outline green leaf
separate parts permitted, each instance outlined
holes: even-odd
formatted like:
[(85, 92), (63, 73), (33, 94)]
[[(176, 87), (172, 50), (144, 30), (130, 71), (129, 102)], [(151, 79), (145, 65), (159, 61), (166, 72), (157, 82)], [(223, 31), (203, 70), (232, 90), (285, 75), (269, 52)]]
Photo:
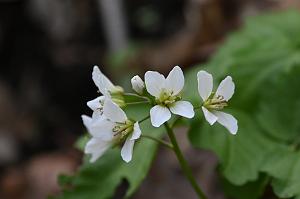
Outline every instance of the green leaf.
[[(230, 135), (225, 128), (217, 124), (209, 126), (206, 121), (200, 122), (199, 117), (194, 118), (192, 127), (189, 135), (191, 143), (195, 146), (214, 151), (220, 159), (220, 170), (222, 175), (233, 185), (243, 186), (258, 180), (259, 173), (266, 167), (266, 158), (270, 156), (270, 151), (274, 151), (278, 148), (292, 146), (294, 141), (300, 138), (300, 94), (299, 90), (300, 84), (300, 15), (298, 11), (287, 11), (268, 14), (248, 19), (244, 27), (239, 31), (230, 35), (224, 44), (210, 61), (205, 66), (199, 66), (187, 73), (186, 78), (187, 98), (197, 105), (201, 105), (201, 100), (195, 89), (197, 89), (196, 73), (203, 68), (214, 75), (215, 90), (220, 81), (227, 75), (232, 76), (236, 86), (235, 93), (228, 106), (236, 111), (230, 111), (238, 119), (239, 129), (237, 136)], [(283, 192), (289, 196), (298, 196), (298, 192), (291, 189), (287, 189), (283, 182), (275, 178), (271, 183), (278, 196), (283, 196)], [(299, 188), (300, 178), (299, 180), (289, 181), (291, 187)], [(286, 172), (290, 172), (290, 167), (282, 168)], [(277, 159), (273, 161), (273, 165), (277, 164)], [(199, 110), (197, 114), (204, 115)], [(267, 173), (272, 177), (271, 172)]]
[(269, 151), (274, 148), (275, 143), (267, 139), (251, 118), (244, 113), (240, 112), (235, 112), (233, 113), (239, 122), (239, 130), (237, 135), (235, 136), (229, 133), (223, 126), (216, 124), (212, 127), (205, 121), (205, 123), (201, 122), (195, 122), (190, 129), (189, 137), (193, 146), (202, 148), (214, 151), (217, 155), (221, 163), (220, 168), (222, 175), (233, 184), (238, 185), (242, 185), (249, 181), (254, 181), (258, 178), (260, 165), (263, 161), (266, 154)]
[(261, 197), (264, 192), (264, 190), (269, 181), (269, 178), (265, 175), (260, 175), (259, 179), (253, 182), (249, 182), (244, 185), (240, 186), (236, 186), (232, 184), (225, 179), (222, 179), (222, 184), (226, 195), (234, 199), (257, 199)]
[(279, 197), (286, 198), (294, 197), (298, 199), (300, 198), (300, 151), (295, 151), (290, 148), (282, 147), (275, 150), (269, 153), (266, 157), (265, 163), (261, 169), (268, 174), (273, 177), (271, 184), (275, 192)]
[(299, 136), (300, 128), (299, 117), (300, 119), (300, 92), (297, 91), (300, 86), (300, 82), (299, 78), (300, 72), (300, 63), (299, 65), (284, 73), (282, 73), (276, 76), (276, 82), (274, 79), (270, 79), (268, 83), (266, 83), (265, 89), (261, 96), (261, 102), (258, 109), (257, 116), (258, 120), (260, 124), (268, 134), (268, 135), (277, 140), (286, 144), (292, 143)]
[[(70, 178), (66, 177), (61, 177), (61, 181), (65, 187), (63, 193), (56, 198), (61, 199), (104, 199), (113, 197), (118, 186), (127, 182), (129, 187), (125, 192), (125, 196), (128, 197), (132, 195), (147, 174), (155, 155), (157, 147), (157, 144), (151, 140), (139, 139), (135, 145), (132, 162), (126, 163), (120, 158), (120, 148), (115, 148), (110, 150), (102, 157), (94, 163), (88, 163), (88, 161), (80, 168), (76, 175)], [(148, 106), (135, 106), (134, 108), (130, 107), (126, 108), (127, 115), (132, 118), (142, 118), (148, 114), (149, 108)], [(150, 134), (155, 137), (161, 137), (163, 132), (161, 128), (153, 128), (148, 120), (141, 125), (142, 131), (145, 134)]]

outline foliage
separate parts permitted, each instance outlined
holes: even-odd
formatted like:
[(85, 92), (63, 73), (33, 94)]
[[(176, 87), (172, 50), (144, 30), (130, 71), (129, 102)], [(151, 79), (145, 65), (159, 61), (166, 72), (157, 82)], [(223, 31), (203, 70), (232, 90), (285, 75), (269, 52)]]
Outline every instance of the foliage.
[[(211, 127), (200, 117), (201, 113), (197, 110), (197, 116), (192, 120), (189, 135), (190, 140), (193, 146), (211, 150), (217, 155), (220, 161), (219, 170), (223, 178), (225, 193), (234, 198), (259, 198), (269, 181), (278, 197), (293, 197), (300, 199), (300, 156), (299, 152), (300, 136), (300, 124), (298, 120), (300, 116), (300, 20), (300, 15), (296, 10), (282, 13), (272, 13), (267, 15), (250, 18), (242, 30), (232, 34), (218, 52), (207, 65), (195, 67), (186, 74), (186, 83), (184, 97), (189, 99), (196, 106), (201, 105), (200, 97), (196, 91), (197, 87), (196, 74), (200, 69), (205, 69), (212, 73), (218, 82), (227, 75), (231, 75), (236, 85), (236, 92), (230, 103), (231, 110), (226, 110), (235, 116), (239, 122), (239, 130), (236, 136), (229, 134), (226, 129), (217, 124)], [(153, 141), (142, 139), (135, 148), (133, 160), (129, 165), (121, 161), (118, 149), (112, 149), (94, 164), (85, 163), (74, 177), (61, 177), (65, 188), (63, 194), (57, 198), (66, 199), (86, 198), (91, 199), (111, 198), (118, 187), (125, 178), (129, 184), (129, 188), (126, 192), (127, 198), (135, 191), (146, 175), (151, 165), (157, 146)], [(142, 127), (143, 133), (158, 137), (162, 136), (163, 130), (151, 127), (149, 123), (145, 123)], [(145, 116), (149, 113), (149, 107), (139, 107), (127, 109), (134, 116), (140, 115)]]
[[(300, 14), (295, 11), (277, 13), (251, 18), (242, 30), (232, 35), (206, 67), (220, 80), (227, 74), (232, 76), (236, 84), (236, 92), (230, 104), (236, 110), (227, 110), (233, 113), (239, 121), (239, 128), (238, 135), (234, 137), (227, 133), (225, 129), (217, 125), (211, 127), (207, 124), (194, 121), (189, 134), (192, 145), (214, 151), (220, 159), (220, 172), (232, 185), (238, 186), (257, 181), (261, 172), (265, 173), (270, 177), (272, 186), (276, 194), (280, 197), (293, 197), (300, 198), (300, 179), (298, 174), (300, 173), (298, 145), (300, 136), (300, 124), (298, 120), (300, 113), (300, 94), (299, 90), (300, 82), (300, 41), (299, 37), (300, 31)], [(259, 198), (256, 192), (248, 191), (249, 198)], [(192, 101), (198, 99), (192, 93), (188, 93)], [(187, 79), (191, 79), (195, 72), (188, 74)], [(259, 191), (260, 183), (254, 183)], [(231, 196), (234, 190), (226, 190)], [(188, 82), (194, 85), (195, 82)], [(241, 194), (239, 198), (244, 198)]]

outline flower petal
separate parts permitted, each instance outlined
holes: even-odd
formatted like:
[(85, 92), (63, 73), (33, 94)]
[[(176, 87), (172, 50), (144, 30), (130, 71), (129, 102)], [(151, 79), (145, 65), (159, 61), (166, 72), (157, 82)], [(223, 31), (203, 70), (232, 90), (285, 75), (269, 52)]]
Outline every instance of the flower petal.
[(218, 120), (217, 116), (215, 116), (212, 112), (208, 111), (205, 107), (202, 106), (202, 110), (204, 114), (205, 118), (211, 126), (212, 125), (217, 121), (217, 118)]
[(84, 126), (85, 125), (87, 129), (89, 129), (91, 125), (93, 120), (92, 119), (91, 117), (84, 115), (81, 116)]
[(197, 73), (198, 86), (198, 90), (199, 94), (204, 102), (207, 98), (211, 95), (213, 87), (213, 78), (211, 74), (206, 72), (202, 70)]
[(193, 106), (190, 102), (186, 101), (178, 101), (174, 103), (173, 103), (171, 107), (170, 106), (170, 111), (174, 114), (182, 116), (188, 118), (193, 118), (194, 116), (194, 111)]
[(105, 90), (109, 90), (109, 91), (113, 89), (115, 87), (109, 79), (102, 73), (98, 67), (99, 66), (94, 66), (92, 74), (92, 78), (95, 84), (98, 88), (101, 93), (104, 94), (105, 92)]
[(99, 138), (100, 138), (105, 141), (108, 141), (113, 139), (114, 138), (114, 134), (113, 129), (115, 127), (115, 123), (112, 122), (106, 119), (101, 119), (103, 120), (93, 121), (93, 122), (88, 129), (90, 134), (94, 137)]
[(134, 140), (138, 139), (141, 135), (141, 130), (138, 122), (135, 122), (132, 135), (130, 139), (130, 140)]
[(104, 116), (103, 115), (103, 109), (97, 109), (93, 112), (92, 117), (92, 118), (95, 122), (95, 120), (101, 120), (106, 117)]
[(217, 121), (222, 125), (228, 129), (230, 133), (235, 135), (237, 133), (238, 127), (237, 120), (230, 114), (229, 114), (222, 112), (218, 111), (214, 111), (214, 113), (218, 118), (218, 120)]
[(158, 127), (160, 126), (171, 118), (171, 114), (168, 108), (160, 105), (155, 105), (157, 106), (152, 107), (150, 111), (150, 118), (151, 122), (154, 127)]
[(106, 97), (104, 103), (103, 110), (103, 114), (110, 120), (114, 122), (124, 123), (127, 119), (127, 117), (124, 111), (115, 103), (109, 98)]
[(173, 91), (173, 95), (176, 95), (183, 89), (184, 85), (184, 75), (182, 70), (179, 66), (175, 66), (170, 72), (166, 79), (166, 89), (172, 91)]
[(105, 96), (104, 98), (104, 96), (100, 96), (96, 98), (87, 102), (87, 106), (94, 111), (99, 108), (101, 108), (104, 101)]
[(111, 142), (103, 141), (102, 139), (96, 138), (91, 138), (87, 143), (85, 147), (85, 153), (87, 154), (91, 154), (92, 156), (90, 160), (90, 162), (95, 162), (98, 158), (102, 156), (105, 151), (111, 146)]
[(161, 74), (157, 72), (153, 71), (147, 71), (145, 74), (145, 82), (146, 88), (149, 94), (150, 93), (152, 96), (159, 97), (160, 94), (162, 89), (165, 85), (165, 77)]
[(87, 129), (90, 134), (95, 137), (100, 138), (105, 141), (108, 141), (113, 139), (113, 134), (115, 133), (111, 130), (114, 128), (114, 123), (109, 121), (108, 120), (104, 118), (100, 118), (96, 120), (93, 119), (85, 115), (82, 115), (82, 118), (83, 122)]
[(128, 163), (129, 162), (131, 161), (132, 157), (133, 148), (135, 141), (136, 140), (132, 140), (128, 138), (127, 138), (121, 150), (121, 156), (124, 161)]
[(222, 80), (215, 94), (215, 96), (223, 96), (224, 98), (224, 100), (228, 101), (232, 96), (234, 93), (235, 85), (230, 76), (228, 76), (223, 80)]

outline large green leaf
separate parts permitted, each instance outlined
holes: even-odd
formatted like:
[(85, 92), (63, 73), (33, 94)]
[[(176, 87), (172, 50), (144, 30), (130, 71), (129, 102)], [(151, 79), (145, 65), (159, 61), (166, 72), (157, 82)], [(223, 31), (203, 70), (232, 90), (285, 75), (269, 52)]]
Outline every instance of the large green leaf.
[(280, 74), (281, 75), (277, 75), (275, 80), (270, 78), (264, 87), (264, 91), (261, 95), (261, 101), (256, 115), (258, 119), (259, 124), (265, 129), (269, 136), (277, 140), (286, 144), (289, 144), (299, 137), (300, 127), (299, 119), (300, 117), (300, 93), (298, 90), (300, 87), (300, 64), (290, 70)]
[(281, 147), (283, 148), (278, 148), (266, 156), (265, 162), (261, 170), (264, 171), (268, 174), (272, 176), (273, 178), (271, 183), (274, 189), (276, 194), (280, 197), (285, 198), (296, 197), (296, 199), (300, 199), (300, 152), (286, 147)]
[(232, 183), (236, 185), (242, 185), (249, 181), (253, 181), (258, 178), (260, 165), (263, 161), (266, 154), (276, 146), (275, 143), (266, 138), (263, 134), (260, 128), (256, 126), (254, 121), (244, 113), (240, 112), (234, 112), (235, 117), (239, 119), (239, 130), (236, 136), (231, 135), (225, 128), (217, 124), (212, 128), (206, 121), (205, 123), (199, 122), (195, 122), (190, 130), (189, 137), (192, 144), (197, 147), (200, 147), (214, 151), (217, 155), (221, 162), (220, 169), (224, 177)]
[[(79, 170), (75, 176), (62, 178), (63, 181), (66, 181), (63, 193), (56, 198), (63, 199), (102, 199), (111, 198), (115, 195), (116, 188), (122, 184), (122, 182), (128, 182), (129, 188), (125, 192), (126, 197), (131, 196), (145, 177), (147, 174), (155, 154), (157, 148), (157, 144), (151, 140), (139, 139), (134, 148), (133, 160), (129, 163), (125, 163), (120, 156), (120, 148), (111, 149), (102, 157), (99, 160), (92, 164), (87, 161)], [(134, 108), (129, 108), (126, 110), (129, 117), (141, 119), (148, 114), (149, 107), (145, 106), (138, 106)], [(153, 128), (148, 120), (141, 125), (142, 131), (145, 134), (150, 134), (155, 137), (160, 137), (163, 131), (159, 128)]]
[(236, 199), (257, 199), (261, 197), (264, 192), (265, 188), (269, 181), (268, 182), (268, 177), (265, 175), (260, 175), (259, 179), (255, 181), (246, 183), (245, 185), (240, 186), (236, 186), (232, 184), (225, 179), (222, 179), (222, 186), (223, 184), (225, 194), (231, 198)]
[[(299, 188), (300, 178), (288, 181), (288, 187), (285, 183), (286, 176), (280, 178), (273, 175), (277, 171), (269, 172), (272, 165), (281, 164), (278, 156), (272, 157), (272, 152), (283, 147), (290, 147), (300, 136), (300, 90), (300, 15), (296, 10), (287, 12), (275, 13), (251, 18), (241, 30), (231, 35), (210, 62), (203, 66), (198, 66), (187, 74), (187, 97), (196, 104), (200, 104), (200, 98), (195, 90), (197, 87), (196, 74), (198, 70), (203, 69), (207, 70), (213, 74), (216, 82), (220, 82), (226, 75), (231, 75), (236, 85), (236, 92), (228, 104), (235, 110), (230, 112), (239, 120), (239, 130), (237, 136), (230, 135), (225, 128), (217, 124), (209, 126), (206, 121), (194, 119), (189, 135), (192, 145), (214, 151), (220, 159), (220, 172), (232, 185), (245, 185), (257, 180), (260, 172), (267, 172), (270, 177), (276, 177), (272, 181), (272, 185), (276, 193), (280, 196), (298, 196), (299, 192), (295, 191)], [(280, 167), (285, 174), (291, 172), (291, 167)], [(273, 158), (272, 164), (265, 163), (267, 158)], [(259, 190), (259, 186), (251, 188)], [(294, 166), (295, 162), (288, 161)]]

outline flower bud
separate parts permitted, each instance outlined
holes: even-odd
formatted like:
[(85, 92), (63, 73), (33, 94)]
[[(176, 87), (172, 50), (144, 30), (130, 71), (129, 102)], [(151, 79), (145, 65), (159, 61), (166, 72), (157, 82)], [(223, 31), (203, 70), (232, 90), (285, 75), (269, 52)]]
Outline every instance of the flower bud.
[(131, 79), (131, 81), (132, 87), (134, 91), (135, 91), (139, 94), (143, 94), (145, 86), (143, 80), (137, 75), (135, 76)]

